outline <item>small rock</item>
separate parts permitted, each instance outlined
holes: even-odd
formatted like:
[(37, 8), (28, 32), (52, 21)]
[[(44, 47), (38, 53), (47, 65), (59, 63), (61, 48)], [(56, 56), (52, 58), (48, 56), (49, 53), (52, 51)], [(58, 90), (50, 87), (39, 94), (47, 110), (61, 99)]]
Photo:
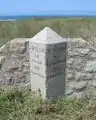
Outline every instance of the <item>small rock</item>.
[(90, 58), (94, 59), (95, 57), (96, 59), (96, 52), (93, 51), (89, 53)]
[(20, 64), (20, 61), (12, 61), (8, 60), (3, 64), (2, 69), (3, 71), (8, 72), (13, 72), (17, 70), (20, 66), (21, 62)]
[(79, 70), (84, 67), (85, 63), (84, 64), (85, 61), (81, 59), (83, 58), (78, 57), (77, 56), (74, 60), (74, 63), (72, 64), (72, 68), (76, 70), (78, 69)]
[(5, 56), (0, 56), (0, 69), (1, 69), (3, 64), (5, 60)]
[(82, 81), (81, 81), (76, 84), (75, 85), (73, 89), (80, 92), (81, 91), (85, 90), (87, 83), (88, 82)]
[(77, 81), (82, 80), (92, 80), (93, 76), (91, 73), (80, 72), (76, 72), (75, 77), (76, 82)]
[(96, 87), (96, 80), (95, 78), (92, 82), (92, 86)]
[(16, 71), (18, 72), (14, 72), (16, 79), (21, 79), (25, 76), (23, 72), (20, 72)]
[(74, 61), (74, 58), (70, 58), (67, 60), (67, 64), (72, 65)]
[(66, 96), (71, 95), (74, 91), (71, 89), (66, 89), (66, 94), (65, 92)]
[(74, 80), (74, 75), (71, 73), (67, 73), (66, 80)]
[(84, 69), (86, 72), (96, 72), (96, 61), (88, 61)]
[(26, 45), (26, 41), (23, 39), (18, 39), (20, 38), (16, 39), (13, 39), (13, 40), (9, 42), (9, 52), (16, 52), (20, 53), (24, 52), (26, 48), (25, 43)]
[(89, 84), (85, 81), (81, 81), (77, 82), (78, 81), (74, 82), (76, 81), (73, 82), (73, 81), (69, 83), (69, 88), (76, 91), (80, 91), (79, 92), (84, 90), (85, 89), (87, 84)]
[(5, 59), (5, 56), (0, 56), (0, 64), (4, 63)]
[(84, 39), (80, 38), (71, 38), (69, 42), (69, 45), (67, 46), (74, 48), (72, 47), (77, 48), (85, 48), (89, 46), (88, 44)]
[(77, 52), (74, 50), (74, 47), (73, 49), (69, 48), (68, 49), (68, 55), (69, 57), (78, 56), (81, 54)]
[(20, 83), (24, 81), (25, 81), (25, 76), (23, 72), (16, 71), (15, 73), (14, 71), (14, 84)]
[(12, 75), (9, 74), (5, 74), (4, 79), (4, 84), (7, 85), (13, 85), (14, 84), (14, 80)]
[(78, 52), (84, 55), (87, 55), (90, 51), (90, 49), (89, 49), (81, 48), (83, 49), (79, 49)]
[(85, 97), (85, 92), (83, 91), (81, 92), (73, 92), (73, 94), (69, 95), (68, 98), (71, 99), (80, 99), (84, 97)]
[(4, 85), (4, 79), (0, 77), (0, 85)]
[(76, 55), (76, 52), (78, 56), (80, 54), (87, 55), (89, 53), (90, 49), (84, 48), (74, 48), (74, 52)]
[(1, 47), (0, 48), (0, 53), (7, 53), (7, 45), (6, 44)]

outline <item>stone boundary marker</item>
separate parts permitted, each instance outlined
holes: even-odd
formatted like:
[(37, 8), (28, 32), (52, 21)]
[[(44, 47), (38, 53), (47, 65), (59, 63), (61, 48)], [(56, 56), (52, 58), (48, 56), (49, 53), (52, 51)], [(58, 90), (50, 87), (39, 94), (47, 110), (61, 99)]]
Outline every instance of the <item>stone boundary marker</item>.
[(67, 52), (66, 51), (67, 45), (67, 41), (58, 35), (58, 34), (48, 27), (45, 27), (44, 29), (37, 34), (31, 40), (30, 38), (29, 45), (30, 67), (30, 72), (31, 86), (31, 90), (34, 91), (40, 90), (41, 92), (42, 97), (45, 99), (55, 99), (59, 97), (63, 97), (65, 94), (65, 89), (66, 67), (66, 56)]

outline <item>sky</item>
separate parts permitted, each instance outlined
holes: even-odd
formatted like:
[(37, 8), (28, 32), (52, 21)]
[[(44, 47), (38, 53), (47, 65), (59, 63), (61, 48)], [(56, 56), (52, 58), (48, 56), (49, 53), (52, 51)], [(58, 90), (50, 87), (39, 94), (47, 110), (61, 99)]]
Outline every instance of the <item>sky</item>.
[(79, 14), (83, 15), (84, 14), (89, 14), (94, 15), (96, 12), (96, 0), (0, 0), (0, 13), (1, 17), (3, 14), (4, 16), (9, 15), (26, 15), (24, 14), (29, 15), (66, 15), (70, 14), (72, 15)]

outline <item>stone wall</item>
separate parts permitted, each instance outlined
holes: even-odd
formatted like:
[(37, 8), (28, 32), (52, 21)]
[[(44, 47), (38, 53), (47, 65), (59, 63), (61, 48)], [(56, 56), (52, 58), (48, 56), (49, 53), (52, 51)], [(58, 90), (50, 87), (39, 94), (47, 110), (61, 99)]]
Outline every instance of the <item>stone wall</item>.
[[(84, 40), (80, 38), (74, 38), (68, 40), (68, 52), (67, 61), (66, 80), (66, 95), (69, 97), (79, 97), (83, 96), (91, 90), (94, 95), (96, 94), (95, 92), (96, 86), (96, 50), (88, 43)], [(9, 42), (0, 48), (0, 85), (9, 85), (23, 87), (30, 86), (29, 69), (29, 59), (28, 44), (29, 39), (25, 38), (26, 39), (20, 38), (21, 39), (17, 38), (19, 39), (15, 39)]]
[(29, 75), (29, 59), (28, 44), (28, 39), (18, 38), (19, 39), (14, 39), (6, 44), (0, 48), (0, 84), (3, 85), (14, 85), (16, 86), (23, 87), (29, 84), (30, 84)]
[(95, 96), (96, 92), (95, 94), (96, 86), (96, 51), (89, 43), (84, 40), (80, 38), (76, 39), (75, 37), (74, 39), (70, 39), (68, 42), (68, 48), (67, 65), (67, 69), (66, 86), (66, 94), (70, 97), (78, 97), (78, 98), (86, 95), (86, 94), (88, 95), (92, 90), (92, 92)]

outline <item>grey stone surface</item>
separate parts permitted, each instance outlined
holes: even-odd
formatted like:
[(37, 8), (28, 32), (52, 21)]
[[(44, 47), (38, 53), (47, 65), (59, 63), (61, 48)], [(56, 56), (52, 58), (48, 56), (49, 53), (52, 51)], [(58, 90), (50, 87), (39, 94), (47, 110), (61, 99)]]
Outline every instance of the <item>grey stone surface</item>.
[(85, 95), (83, 91), (81, 92), (72, 92), (74, 93), (66, 97), (69, 99), (76, 99), (74, 98), (79, 99), (85, 97), (86, 93)]
[(90, 59), (96, 59), (96, 51), (91, 51), (89, 55)]
[(77, 81), (84, 80), (92, 80), (93, 78), (92, 74), (90, 73), (80, 72), (76, 72), (75, 77), (75, 78)]
[(80, 38), (73, 38), (68, 41), (68, 51), (67, 64), (66, 68), (67, 66), (66, 79), (66, 84), (67, 88), (66, 90), (66, 94), (68, 94), (68, 98), (82, 98), (80, 97), (87, 95), (85, 94), (89, 94), (89, 89), (90, 91), (92, 86), (94, 91), (95, 87), (94, 89), (96, 82), (95, 82), (96, 80), (96, 51), (89, 43), (84, 40)]
[(32, 90), (36, 90), (40, 89), (42, 96), (45, 99), (54, 99), (59, 97), (64, 96), (65, 88), (65, 79), (66, 61), (66, 48), (67, 42), (56, 33), (52, 30), (49, 28), (47, 27), (44, 29), (34, 37), (30, 40), (29, 46), (30, 56), (30, 63), (31, 81), (31, 88)]
[[(74, 48), (74, 49), (69, 48), (69, 54), (71, 56), (82, 56), (87, 55), (90, 51), (90, 49), (86, 48)], [(71, 49), (71, 52), (70, 50)]]
[(7, 44), (6, 44), (1, 47), (0, 48), (0, 53), (7, 53)]
[(78, 92), (82, 91), (87, 87), (85, 86), (89, 83), (85, 81), (76, 81), (72, 80), (74, 81), (67, 82), (67, 88), (69, 88), (69, 90), (78, 91)]
[(96, 80), (93, 80), (92, 82), (92, 86), (96, 87)]
[(5, 56), (0, 56), (0, 64), (4, 63), (5, 59)]
[(0, 48), (0, 84), (5, 85), (14, 85), (19, 86), (23, 83), (26, 84), (30, 83), (29, 74), (29, 61), (28, 44), (29, 46), (28, 40), (27, 38), (23, 39), (25, 38), (17, 38), (19, 39), (14, 39), (10, 41)]
[(87, 63), (85, 67), (85, 71), (90, 72), (96, 72), (96, 60), (94, 61), (87, 61)]
[(19, 39), (14, 39), (10, 42), (9, 47), (9, 52), (16, 52), (21, 53), (25, 51), (26, 47), (26, 40), (25, 40), (21, 38), (17, 38)]
[(0, 56), (0, 70), (6, 58), (4, 57), (6, 56)]

